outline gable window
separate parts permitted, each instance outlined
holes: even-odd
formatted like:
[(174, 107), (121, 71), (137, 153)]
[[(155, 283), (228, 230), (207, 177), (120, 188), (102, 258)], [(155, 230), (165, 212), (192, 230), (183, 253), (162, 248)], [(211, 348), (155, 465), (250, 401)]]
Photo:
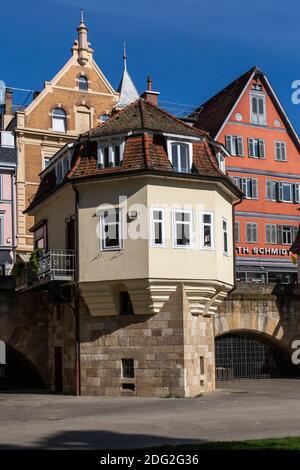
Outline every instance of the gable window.
[(251, 93), (250, 97), (251, 99), (251, 122), (258, 125), (266, 125), (266, 100), (264, 95)]
[(52, 112), (52, 129), (55, 131), (62, 132), (66, 132), (67, 128), (67, 118), (66, 113), (63, 108), (56, 107)]
[(296, 235), (297, 235), (298, 227), (294, 226), (284, 225), (278, 225), (277, 234), (278, 240), (278, 244), (291, 245), (295, 239)]
[(266, 199), (272, 201), (277, 201), (278, 197), (278, 181), (268, 180), (266, 182)]
[(227, 255), (228, 255), (228, 223), (227, 219), (223, 218), (222, 222), (223, 240), (223, 253)]
[(120, 144), (115, 144), (111, 143), (113, 144), (101, 145), (98, 146), (98, 167), (101, 168), (116, 167), (120, 166), (122, 161), (124, 149), (124, 143)]
[(155, 208), (151, 209), (151, 245), (154, 247), (164, 247), (165, 245), (165, 223), (164, 210), (162, 209), (153, 209)]
[(277, 225), (275, 224), (266, 224), (266, 243), (271, 244), (276, 244), (277, 242)]
[(102, 212), (104, 213), (101, 215), (102, 235), (102, 250), (118, 250), (122, 248), (121, 222), (121, 213), (119, 209), (111, 209)]
[(83, 75), (81, 75), (78, 79), (78, 86), (79, 90), (87, 91), (88, 89), (88, 79)]
[(119, 309), (119, 315), (130, 315), (134, 314), (133, 308), (130, 296), (128, 292), (129, 291), (120, 291), (119, 294), (119, 301), (118, 305)]
[(278, 161), (286, 161), (286, 143), (281, 141), (276, 141), (275, 144), (275, 159)]
[(192, 145), (190, 144), (174, 142), (170, 144), (171, 150), (171, 157), (170, 159), (173, 167), (176, 172), (180, 172), (187, 173), (191, 171), (192, 153)]
[(263, 139), (249, 138), (248, 141), (248, 147), (249, 157), (265, 159), (265, 143)]
[(236, 242), (240, 242), (240, 223), (239, 221), (235, 221), (234, 226), (234, 241)]
[(249, 199), (258, 199), (258, 180), (254, 178), (250, 178), (232, 177), (232, 179), (235, 185), (241, 189), (244, 193), (246, 198)]
[(173, 214), (174, 220), (173, 244), (174, 248), (192, 248), (192, 211), (188, 210), (175, 210)]
[(204, 249), (213, 249), (214, 247), (214, 238), (213, 217), (213, 213), (209, 212), (204, 212), (200, 214), (201, 239), (201, 248)]
[(231, 135), (226, 135), (226, 147), (229, 153), (234, 156), (244, 156), (244, 144), (243, 137), (239, 136)]
[(258, 230), (257, 223), (247, 223), (246, 226), (246, 241), (252, 243), (258, 242)]

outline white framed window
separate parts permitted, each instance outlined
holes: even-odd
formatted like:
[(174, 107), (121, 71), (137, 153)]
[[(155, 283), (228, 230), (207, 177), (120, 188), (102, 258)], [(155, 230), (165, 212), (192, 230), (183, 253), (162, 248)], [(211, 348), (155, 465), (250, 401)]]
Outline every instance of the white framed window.
[(251, 122), (258, 125), (266, 125), (266, 99), (265, 95), (257, 93), (251, 93), (250, 96), (251, 121)]
[(280, 161), (285, 161), (287, 160), (286, 143), (287, 142), (279, 141), (275, 141), (275, 160)]
[(83, 76), (85, 75), (80, 75), (78, 79), (78, 86), (79, 90), (86, 91), (88, 90), (88, 81), (87, 77)]
[(245, 193), (245, 197), (248, 199), (258, 199), (258, 180), (254, 178), (240, 178), (240, 182), (241, 186), (240, 185), (241, 190)]
[(99, 144), (97, 152), (98, 158), (98, 167), (102, 168), (115, 167), (120, 166), (123, 158), (124, 149), (125, 143), (115, 143)]
[(277, 201), (278, 199), (278, 182), (273, 180), (267, 180), (266, 183), (266, 199), (272, 201)]
[(4, 216), (0, 214), (0, 246), (3, 246), (4, 244)]
[(43, 169), (46, 169), (49, 165), (52, 157), (50, 156), (44, 156), (43, 161)]
[(223, 242), (223, 254), (228, 255), (229, 253), (228, 235), (228, 222), (226, 218), (223, 218), (222, 221)]
[(257, 223), (246, 223), (246, 241), (250, 243), (257, 243), (258, 241), (258, 228)]
[(249, 157), (265, 159), (266, 158), (265, 153), (265, 144), (264, 139), (250, 138), (248, 140), (248, 151)]
[(283, 202), (287, 202), (292, 203), (294, 198), (293, 197), (293, 184), (288, 182), (279, 182), (278, 186), (279, 198), (278, 196), (279, 201)]
[(67, 117), (66, 113), (63, 108), (62, 108), (57, 107), (53, 109), (52, 114), (52, 129), (55, 131), (62, 132), (66, 132), (67, 128)]
[(226, 168), (225, 159), (224, 155), (220, 152), (218, 152), (217, 155), (218, 164), (220, 171), (222, 171), (224, 173), (226, 172)]
[(172, 142), (168, 141), (168, 149), (169, 159), (175, 171), (178, 172), (188, 173), (191, 172), (192, 164), (192, 143), (176, 142)]
[(297, 234), (298, 228), (299, 227), (287, 225), (278, 225), (277, 232), (277, 236), (278, 244), (291, 245), (295, 239)]
[(122, 229), (122, 215), (120, 209), (110, 209), (108, 210), (104, 210), (100, 216), (101, 218), (101, 231), (102, 235), (101, 246), (103, 251), (114, 250), (118, 250), (122, 249), (123, 244)]
[(295, 183), (294, 186), (294, 202), (296, 203), (300, 203), (300, 183)]
[(243, 137), (234, 135), (226, 135), (226, 147), (229, 153), (234, 156), (244, 156), (244, 144)]
[(1, 147), (14, 148), (15, 146), (15, 140), (14, 133), (11, 131), (1, 131)]
[(177, 209), (173, 211), (173, 248), (192, 248), (193, 245), (192, 240), (193, 233), (192, 214), (192, 210), (185, 210)]
[(266, 224), (266, 243), (271, 244), (277, 244), (277, 225), (275, 224)]
[(201, 249), (214, 249), (214, 226), (213, 213), (211, 212), (200, 212), (200, 231)]
[(240, 223), (239, 221), (235, 221), (234, 226), (234, 241), (236, 242), (240, 242)]
[(150, 226), (151, 246), (154, 247), (165, 247), (165, 213), (164, 209), (158, 208), (151, 208), (150, 213), (151, 220), (150, 221)]

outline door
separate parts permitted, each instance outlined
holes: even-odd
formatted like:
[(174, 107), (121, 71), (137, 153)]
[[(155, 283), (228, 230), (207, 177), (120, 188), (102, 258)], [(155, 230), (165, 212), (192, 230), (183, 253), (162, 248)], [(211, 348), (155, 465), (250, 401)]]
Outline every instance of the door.
[(55, 391), (59, 393), (63, 392), (63, 374), (62, 347), (55, 347), (55, 365), (54, 363), (55, 369)]

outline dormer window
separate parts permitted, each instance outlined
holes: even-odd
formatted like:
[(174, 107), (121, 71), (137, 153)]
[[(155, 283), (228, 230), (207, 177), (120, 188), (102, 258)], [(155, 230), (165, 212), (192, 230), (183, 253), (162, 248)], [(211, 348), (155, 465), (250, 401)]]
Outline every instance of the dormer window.
[(98, 143), (98, 168), (120, 167), (123, 156), (124, 147), (124, 143)]
[(220, 171), (222, 171), (224, 174), (226, 170), (225, 163), (225, 159), (224, 155), (220, 152), (218, 152), (217, 155), (218, 164)]
[(180, 142), (169, 142), (168, 148), (169, 154), (169, 158), (175, 171), (178, 172), (188, 173), (191, 172), (192, 160), (192, 144), (188, 143)]
[(88, 90), (88, 80), (84, 75), (80, 75), (80, 77), (78, 79), (78, 84), (79, 90), (86, 91)]

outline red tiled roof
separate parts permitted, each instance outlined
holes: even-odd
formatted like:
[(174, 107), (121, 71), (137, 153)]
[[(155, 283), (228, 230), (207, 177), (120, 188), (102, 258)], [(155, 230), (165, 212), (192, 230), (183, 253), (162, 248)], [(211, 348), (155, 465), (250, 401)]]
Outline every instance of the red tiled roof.
[[(171, 175), (174, 171), (168, 156), (166, 139), (163, 133), (198, 138), (192, 141), (193, 149), (193, 161), (192, 174), (204, 177), (213, 177), (224, 181), (234, 192), (239, 194), (239, 190), (232, 184), (231, 180), (220, 171), (218, 165), (213, 146), (209, 144), (208, 134), (181, 122), (156, 106), (140, 99), (120, 112), (104, 124), (91, 130), (80, 137), (74, 151), (70, 170), (60, 185), (68, 181), (78, 181), (83, 178), (122, 174), (139, 171), (146, 171), (167, 172)], [(126, 134), (124, 151), (122, 163), (119, 167), (102, 168), (98, 166), (97, 153), (97, 137), (122, 134)], [(43, 176), (36, 196), (27, 210), (29, 210), (57, 188), (54, 168), (50, 168)]]

